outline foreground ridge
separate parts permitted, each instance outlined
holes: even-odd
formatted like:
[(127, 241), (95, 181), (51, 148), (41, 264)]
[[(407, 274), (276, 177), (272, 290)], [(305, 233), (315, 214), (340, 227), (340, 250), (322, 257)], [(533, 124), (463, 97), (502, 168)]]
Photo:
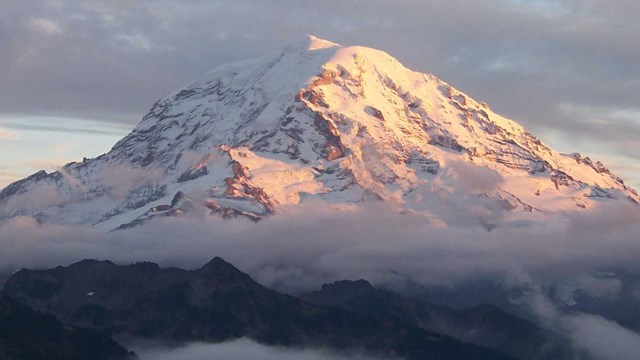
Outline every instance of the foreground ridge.
[(157, 341), (168, 341), (180, 343), (197, 342), (217, 343), (245, 337), (266, 345), (360, 351), (376, 356), (393, 357), (399, 356), (406, 359), (512, 359), (499, 351), (468, 343), (386, 316), (371, 316), (335, 308), (312, 305), (292, 296), (282, 294), (264, 287), (224, 260), (217, 257), (199, 269), (189, 271), (175, 268), (161, 268), (156, 264), (147, 262), (124, 266), (116, 265), (108, 261), (85, 260), (66, 267), (58, 267), (48, 270), (22, 270), (13, 275), (6, 283), (1, 294), (38, 311), (53, 315), (66, 325), (83, 327), (125, 338), (140, 338)]

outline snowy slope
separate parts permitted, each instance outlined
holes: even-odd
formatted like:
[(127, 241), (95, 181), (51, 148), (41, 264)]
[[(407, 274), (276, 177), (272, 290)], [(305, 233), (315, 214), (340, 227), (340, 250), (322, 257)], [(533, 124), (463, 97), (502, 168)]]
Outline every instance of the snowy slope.
[(411, 71), (383, 51), (358, 46), (346, 47), (310, 36), (272, 57), (236, 63), (216, 68), (199, 80), (157, 102), (135, 129), (103, 156), (70, 164), (55, 173), (40, 172), (6, 187), (0, 194), (0, 218), (31, 215), (42, 221), (91, 226), (107, 229), (137, 225), (155, 216), (178, 215), (186, 211), (198, 211), (230, 217), (241, 216), (257, 219), (273, 214), (286, 213), (303, 201), (323, 201), (341, 208), (382, 200), (397, 210), (421, 215), (435, 224), (448, 224), (451, 210), (462, 204), (479, 208), (476, 222), (490, 228), (524, 220), (534, 221), (550, 214), (586, 211), (605, 201), (640, 201), (637, 193), (598, 162), (577, 154), (561, 154), (548, 147), (515, 122), (494, 113), (486, 104), (477, 102), (432, 75)]

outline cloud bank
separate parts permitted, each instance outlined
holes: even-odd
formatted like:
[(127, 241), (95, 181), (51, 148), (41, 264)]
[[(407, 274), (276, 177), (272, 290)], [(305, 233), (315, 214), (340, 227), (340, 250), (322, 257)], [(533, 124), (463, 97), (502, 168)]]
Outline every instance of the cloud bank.
[[(221, 256), (265, 286), (292, 293), (316, 290), (321, 283), (344, 279), (366, 279), (378, 284), (387, 284), (408, 277), (422, 284), (454, 287), (465, 282), (486, 279), (502, 279), (507, 286), (527, 284), (538, 287), (552, 283), (579, 286), (593, 296), (603, 300), (617, 298), (621, 285), (615, 278), (590, 276), (594, 271), (613, 268), (640, 273), (640, 213), (636, 206), (603, 202), (595, 211), (551, 218), (547, 221), (515, 228), (500, 227), (488, 232), (475, 223), (461, 221), (446, 227), (435, 227), (420, 217), (394, 213), (375, 203), (356, 209), (337, 210), (325, 204), (307, 204), (285, 216), (274, 216), (257, 223), (241, 219), (227, 220), (197, 215), (190, 217), (161, 219), (133, 229), (108, 233), (70, 226), (40, 224), (29, 217), (14, 218), (0, 225), (0, 268), (10, 272), (20, 268), (47, 268), (73, 263), (84, 258), (107, 259), (123, 264), (146, 260), (156, 262), (163, 266), (198, 268), (215, 256)], [(554, 309), (548, 300), (536, 300), (535, 295), (529, 306), (549, 328), (566, 335), (580, 348), (599, 359), (612, 360), (626, 359), (638, 349), (638, 335), (604, 318), (583, 314), (566, 315)], [(196, 359), (206, 351), (234, 351), (245, 347), (234, 344), (220, 347), (196, 344), (185, 348), (170, 350), (167, 354)], [(601, 346), (604, 339), (610, 339), (614, 347)], [(459, 214), (463, 220), (470, 218), (471, 214)], [(311, 359), (320, 354), (308, 353)]]
[(640, 350), (640, 334), (636, 333), (600, 316), (585, 314), (579, 312), (567, 314), (559, 312), (539, 289), (535, 289), (532, 295), (527, 298), (530, 307), (537, 316), (542, 325), (553, 330), (557, 333), (565, 335), (582, 353), (581, 357), (597, 360), (631, 360), (636, 358)]
[(358, 360), (373, 360), (373, 358), (351, 353), (347, 354), (339, 354), (326, 350), (297, 350), (275, 347), (268, 347), (247, 339), (240, 339), (234, 341), (218, 344), (191, 343), (180, 347), (167, 347), (150, 344), (135, 345), (132, 347), (141, 360), (172, 360), (176, 359), (189, 360), (202, 360), (219, 359), (232, 360), (236, 359), (249, 360), (345, 360), (349, 359)]
[[(131, 230), (106, 233), (71, 226), (40, 224), (28, 217), (13, 218), (0, 226), (0, 269), (51, 267), (74, 262), (84, 258), (108, 259), (120, 263), (129, 263), (143, 260), (154, 261), (166, 266), (197, 268), (215, 256), (223, 257), (265, 284), (291, 290), (318, 285), (322, 282), (347, 278), (366, 278), (374, 281), (390, 271), (406, 274), (425, 284), (448, 284), (472, 279), (478, 276), (508, 276), (517, 280), (535, 280), (546, 281), (578, 277), (594, 270), (614, 267), (640, 272), (640, 244), (636, 235), (640, 232), (640, 213), (634, 205), (604, 204), (596, 211), (552, 218), (539, 224), (529, 224), (519, 228), (499, 227), (488, 233), (476, 223), (452, 223), (450, 227), (433, 226), (420, 217), (393, 213), (381, 205), (371, 204), (366, 208), (339, 210), (323, 204), (308, 204), (285, 216), (273, 216), (256, 224), (244, 219), (224, 220), (212, 217), (165, 218)], [(471, 218), (460, 209), (461, 219)]]

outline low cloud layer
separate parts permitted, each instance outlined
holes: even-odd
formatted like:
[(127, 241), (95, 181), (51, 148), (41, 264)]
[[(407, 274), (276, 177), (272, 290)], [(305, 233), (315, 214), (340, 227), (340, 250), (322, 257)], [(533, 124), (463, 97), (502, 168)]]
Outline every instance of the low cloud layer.
[(599, 360), (632, 360), (637, 358), (637, 354), (640, 353), (640, 334), (636, 333), (600, 316), (580, 313), (573, 313), (567, 314), (559, 312), (542, 292), (537, 289), (528, 298), (530, 308), (538, 317), (541, 324), (546, 327), (566, 336), (582, 353), (590, 359)]
[(373, 360), (373, 358), (351, 353), (347, 354), (339, 354), (326, 350), (297, 350), (275, 347), (268, 347), (246, 339), (242, 339), (219, 344), (192, 343), (179, 347), (173, 347), (155, 346), (151, 344), (134, 345), (132, 348), (136, 351), (141, 360), (172, 360), (176, 359), (187, 360), (205, 360), (218, 359), (233, 360), (237, 359), (248, 360), (365, 360)]
[(567, 332), (576, 343), (580, 345), (597, 359), (616, 360), (635, 360), (640, 352), (640, 335), (622, 327), (614, 322), (610, 321), (598, 316), (583, 314), (564, 316), (562, 320), (566, 327)]
[[(372, 204), (366, 209), (338, 211), (324, 204), (309, 204), (286, 216), (274, 216), (256, 224), (244, 219), (224, 220), (216, 218), (165, 218), (131, 230), (106, 233), (68, 226), (40, 224), (28, 217), (14, 218), (3, 223), (0, 234), (0, 269), (51, 267), (74, 262), (84, 258), (108, 259), (122, 264), (145, 260), (158, 262), (162, 265), (197, 268), (215, 256), (221, 256), (267, 285), (290, 289), (305, 287), (304, 282), (314, 287), (325, 281), (361, 277), (373, 280), (388, 271), (406, 274), (421, 282), (429, 284), (448, 284), (471, 279), (475, 276), (507, 275), (522, 280), (549, 280), (578, 277), (594, 270), (614, 267), (640, 272), (640, 243), (636, 240), (640, 229), (640, 213), (635, 206), (611, 202), (603, 204), (597, 211), (557, 217), (518, 228), (500, 227), (488, 233), (476, 223), (457, 223), (450, 227), (435, 227), (420, 217), (392, 213), (383, 207)], [(471, 216), (460, 213), (463, 218)]]
[[(107, 233), (68, 226), (39, 224), (30, 217), (15, 218), (0, 225), (0, 269), (11, 271), (20, 268), (46, 268), (73, 263), (84, 258), (107, 259), (123, 264), (146, 260), (166, 266), (198, 268), (215, 256), (221, 256), (266, 286), (293, 293), (317, 289), (322, 283), (343, 279), (363, 278), (379, 284), (400, 280), (397, 276), (408, 277), (422, 284), (454, 287), (464, 282), (485, 279), (503, 279), (506, 284), (572, 284), (603, 300), (615, 299), (620, 291), (620, 283), (610, 277), (591, 277), (593, 271), (613, 268), (640, 273), (640, 213), (634, 205), (604, 202), (597, 210), (566, 216), (549, 217), (548, 221), (516, 228), (499, 227), (488, 233), (476, 223), (458, 223), (448, 227), (435, 227), (418, 216), (395, 214), (373, 203), (366, 208), (339, 211), (323, 204), (307, 204), (285, 216), (275, 216), (257, 223), (242, 219), (224, 220), (213, 217), (166, 218), (130, 230)], [(550, 328), (566, 333), (576, 345), (600, 359), (611, 360), (626, 359), (618, 356), (638, 348), (638, 335), (602, 318), (583, 314), (563, 315), (550, 305), (532, 306)], [(197, 358), (208, 345), (173, 350)], [(608, 336), (619, 345), (611, 349), (599, 345)], [(234, 350), (235, 346), (214, 348), (221, 351)]]

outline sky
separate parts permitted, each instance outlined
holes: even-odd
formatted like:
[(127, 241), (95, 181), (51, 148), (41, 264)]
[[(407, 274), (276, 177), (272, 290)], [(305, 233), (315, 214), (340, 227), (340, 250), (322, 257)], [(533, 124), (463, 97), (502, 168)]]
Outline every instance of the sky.
[(327, 0), (321, 1), (299, 0), (84, 0), (0, 0), (0, 187), (40, 169), (53, 170), (66, 162), (102, 154), (131, 130), (157, 100), (201, 76), (215, 66), (278, 51), (308, 33), (346, 45), (364, 45), (384, 50), (412, 69), (434, 74), (479, 101), (486, 101), (494, 111), (520, 122), (531, 132), (560, 152), (580, 152), (603, 162), (628, 183), (640, 189), (640, 47), (636, 46), (639, 29), (640, 2), (628, 0), (475, 0)]

